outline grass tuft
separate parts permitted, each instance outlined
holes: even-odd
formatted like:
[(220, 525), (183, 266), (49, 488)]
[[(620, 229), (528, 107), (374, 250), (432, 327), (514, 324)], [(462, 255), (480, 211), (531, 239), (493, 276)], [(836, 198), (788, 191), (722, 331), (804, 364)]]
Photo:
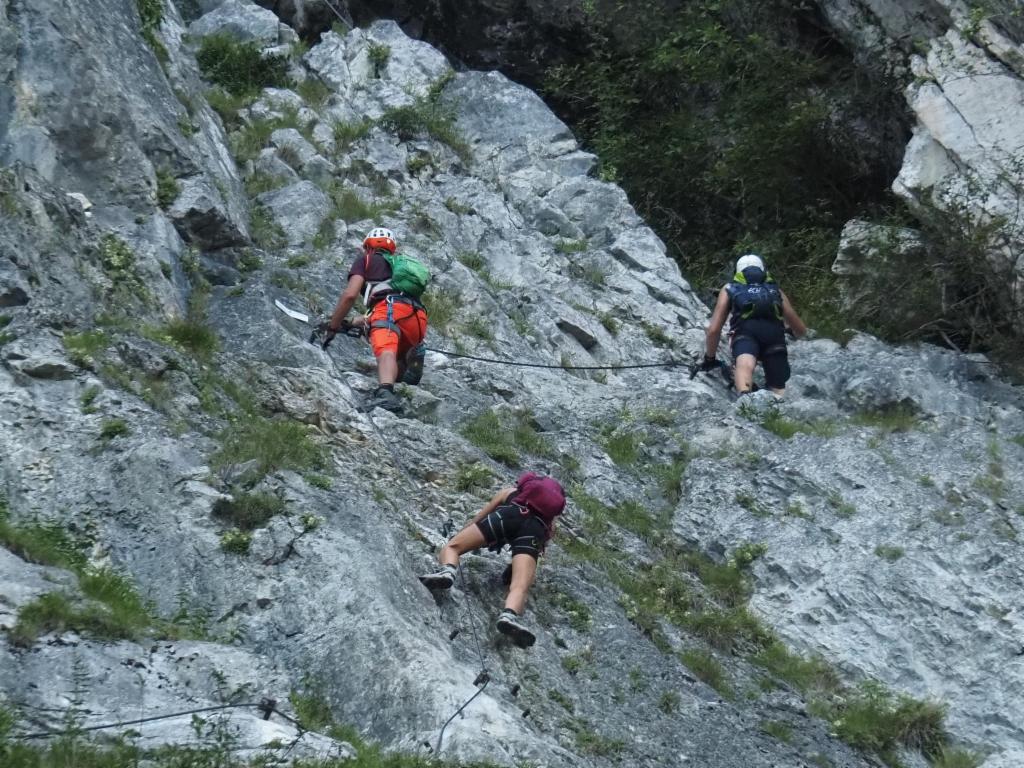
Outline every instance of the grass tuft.
[(324, 449), (311, 438), (309, 426), (293, 421), (275, 420), (244, 412), (220, 436), (224, 444), (212, 457), (213, 467), (221, 467), (255, 461), (258, 473), (265, 474), (284, 469), (288, 469), (301, 472), (321, 468), (325, 465)]
[(274, 494), (266, 493), (238, 493), (231, 499), (220, 499), (213, 505), (212, 514), (216, 517), (243, 531), (250, 531), (262, 527), (274, 517), (285, 512), (285, 501)]

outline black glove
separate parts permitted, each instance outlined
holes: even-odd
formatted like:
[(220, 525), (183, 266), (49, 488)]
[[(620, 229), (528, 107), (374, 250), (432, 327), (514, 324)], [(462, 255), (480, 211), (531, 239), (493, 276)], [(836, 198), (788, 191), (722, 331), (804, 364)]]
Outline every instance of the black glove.
[(717, 368), (720, 364), (716, 357), (710, 357), (705, 355), (698, 367), (701, 372), (709, 372)]

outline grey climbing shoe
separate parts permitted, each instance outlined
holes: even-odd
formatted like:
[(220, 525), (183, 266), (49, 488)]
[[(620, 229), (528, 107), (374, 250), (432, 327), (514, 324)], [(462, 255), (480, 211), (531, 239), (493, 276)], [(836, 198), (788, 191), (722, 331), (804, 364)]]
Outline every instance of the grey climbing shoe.
[(536, 637), (523, 621), (522, 617), (510, 609), (505, 608), (500, 614), (495, 625), (498, 631), (510, 637), (515, 643), (521, 647), (530, 647), (535, 643)]
[(435, 590), (445, 590), (449, 589), (454, 585), (455, 579), (455, 575), (454, 570), (446, 567), (436, 572), (422, 575), (418, 578), (428, 589)]

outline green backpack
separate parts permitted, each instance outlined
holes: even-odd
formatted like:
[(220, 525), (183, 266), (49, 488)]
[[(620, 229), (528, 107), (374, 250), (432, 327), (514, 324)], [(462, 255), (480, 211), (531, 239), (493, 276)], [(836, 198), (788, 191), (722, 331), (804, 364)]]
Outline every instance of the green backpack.
[(428, 268), (420, 261), (412, 257), (397, 253), (393, 254), (385, 253), (383, 255), (391, 268), (392, 274), (389, 283), (393, 289), (409, 295), (415, 298), (419, 298), (425, 290), (431, 278)]

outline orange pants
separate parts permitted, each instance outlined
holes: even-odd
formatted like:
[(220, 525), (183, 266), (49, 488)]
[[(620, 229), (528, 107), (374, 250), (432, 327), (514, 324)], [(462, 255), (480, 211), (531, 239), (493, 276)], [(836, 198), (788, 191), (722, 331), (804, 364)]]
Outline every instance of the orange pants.
[[(390, 302), (385, 299), (376, 303), (369, 314), (368, 321), (370, 326), (369, 339), (375, 356), (379, 357), (383, 353), (389, 351), (395, 353), (398, 360), (402, 361), (409, 350), (421, 343), (425, 337), (427, 326), (427, 316), (425, 311), (403, 302), (397, 301)], [(372, 327), (378, 323), (387, 323), (395, 327)]]

